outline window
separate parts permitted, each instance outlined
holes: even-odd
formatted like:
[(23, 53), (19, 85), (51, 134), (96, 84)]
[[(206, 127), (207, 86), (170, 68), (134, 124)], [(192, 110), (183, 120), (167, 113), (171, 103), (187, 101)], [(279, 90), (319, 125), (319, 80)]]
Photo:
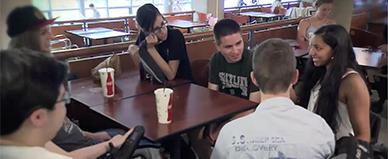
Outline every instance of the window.
[[(242, 5), (246, 5), (248, 6), (258, 4), (272, 4), (274, 0), (224, 0), (224, 8), (228, 8), (237, 7)], [(294, 2), (297, 0), (282, 0), (283, 4), (285, 2)]]
[[(147, 3), (151, 3), (155, 5), (162, 13), (171, 12), (185, 11), (192, 10), (192, 0), (131, 0), (67, 0), (65, 4), (63, 0), (32, 0), (32, 4), (38, 7), (49, 18), (53, 18), (58, 17), (58, 21), (82, 19), (94, 17), (94, 12), (88, 5), (92, 3), (99, 13), (101, 18), (108, 17), (113, 17), (135, 15), (138, 8), (142, 5)], [(174, 2), (174, 6), (170, 4), (170, 1)]]

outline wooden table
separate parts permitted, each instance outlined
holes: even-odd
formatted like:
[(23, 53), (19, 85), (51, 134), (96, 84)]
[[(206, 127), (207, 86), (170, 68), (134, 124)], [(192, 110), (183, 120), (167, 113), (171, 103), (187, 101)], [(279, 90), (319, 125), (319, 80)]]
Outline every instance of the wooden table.
[(249, 21), (252, 22), (253, 22), (254, 18), (261, 18), (265, 21), (267, 22), (268, 21), (271, 19), (278, 18), (276, 17), (281, 17), (284, 15), (278, 14), (269, 13), (263, 12), (256, 12), (250, 11), (252, 12), (244, 12), (240, 13), (240, 15), (247, 16), (249, 16)]
[(231, 117), (233, 115), (256, 107), (258, 103), (254, 103), (248, 100), (228, 95), (200, 86), (190, 83), (186, 80), (179, 80), (171, 81), (166, 85), (174, 90), (173, 115), (172, 123), (168, 124), (159, 124), (157, 120), (155, 97), (153, 91), (163, 86), (158, 84), (154, 84), (149, 81), (141, 81), (139, 75), (134, 73), (126, 73), (115, 79), (115, 84), (117, 92), (113, 98), (104, 98), (99, 83), (94, 83), (91, 78), (80, 79), (70, 82), (73, 103), (67, 108), (71, 108), (69, 116), (74, 119), (80, 119), (80, 123), (87, 127), (97, 129), (112, 127), (123, 128), (131, 128), (137, 125), (141, 125), (145, 127), (145, 137), (157, 142), (172, 143), (172, 158), (180, 158), (181, 155), (179, 135), (191, 130), (225, 118)]
[(104, 40), (105, 45), (107, 43), (107, 39), (111, 38), (128, 36), (131, 34), (129, 33), (118, 31), (112, 30), (114, 29), (105, 28), (99, 27), (101, 28), (89, 28), (85, 30), (67, 30), (66, 32), (80, 37), (85, 38), (86, 42), (86, 46), (91, 46), (92, 44), (92, 40), (100, 40), (100, 39)]
[[(71, 95), (73, 99), (87, 106), (93, 106), (105, 103), (114, 101), (118, 101), (122, 99), (139, 95), (152, 92), (157, 88), (164, 87), (160, 84), (152, 83), (149, 81), (141, 81), (139, 73), (137, 72), (125, 73), (115, 79), (115, 96), (111, 98), (107, 98), (103, 97), (102, 90), (100, 83), (95, 81), (91, 78), (87, 78), (76, 80), (70, 82), (71, 86)], [(190, 82), (186, 80), (178, 79), (179, 80), (169, 81), (167, 85), (168, 87), (172, 87)]]
[(368, 22), (368, 23), (373, 24), (387, 25), (388, 23), (387, 17), (386, 17), (379, 19)]
[(374, 51), (370, 50), (367, 48), (353, 47), (353, 49), (355, 53), (356, 59), (359, 65), (364, 67), (373, 68), (379, 68), (383, 66), (385, 64), (386, 66), (387, 62), (387, 55), (380, 51)]
[(379, 35), (384, 36), (384, 29), (387, 29), (385, 28), (388, 23), (387, 17), (383, 17), (385, 18), (382, 18), (374, 20), (368, 22), (367, 29), (368, 30)]
[(190, 33), (192, 28), (199, 27), (205, 27), (209, 25), (205, 23), (191, 22), (193, 21), (183, 20), (172, 20), (174, 21), (169, 21), (168, 24), (170, 26), (178, 28), (187, 29), (188, 31), (188, 33)]
[(258, 105), (247, 100), (210, 90), (210, 89), (193, 84), (185, 84), (179, 86), (173, 87), (174, 92), (173, 113), (172, 123), (168, 124), (159, 124), (157, 118), (155, 100), (153, 92), (129, 98), (114, 102), (105, 103), (101, 105), (90, 107), (91, 109), (96, 111), (129, 128), (138, 125), (143, 125), (145, 129), (145, 136), (154, 141), (159, 141), (186, 132), (190, 130), (233, 115), (255, 107)]

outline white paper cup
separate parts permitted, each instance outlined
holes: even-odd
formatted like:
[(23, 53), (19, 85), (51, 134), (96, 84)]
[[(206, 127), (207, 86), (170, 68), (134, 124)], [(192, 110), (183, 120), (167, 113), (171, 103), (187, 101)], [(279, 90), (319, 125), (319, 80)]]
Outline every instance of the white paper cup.
[(173, 90), (169, 88), (159, 88), (154, 91), (156, 103), (156, 107), (158, 119), (158, 122), (162, 124), (167, 124), (172, 122), (172, 116), (173, 98)]
[[(103, 91), (103, 95), (106, 97), (113, 97), (115, 93), (114, 80), (114, 69), (112, 68), (102, 68), (98, 70), (100, 76), (101, 86)], [(110, 74), (111, 81), (108, 81), (108, 78)]]

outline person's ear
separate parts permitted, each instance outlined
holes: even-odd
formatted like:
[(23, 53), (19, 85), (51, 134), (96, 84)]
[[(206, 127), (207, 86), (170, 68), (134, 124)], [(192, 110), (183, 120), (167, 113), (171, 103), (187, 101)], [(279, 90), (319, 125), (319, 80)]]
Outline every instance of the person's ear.
[(253, 71), (251, 71), (250, 76), (251, 79), (253, 84), (257, 86), (258, 86), (257, 81), (256, 79)]
[(298, 82), (299, 77), (299, 73), (298, 69), (295, 69), (294, 74), (293, 72), (292, 82), (291, 80), (293, 86), (294, 85)]
[(216, 41), (218, 40), (214, 40), (214, 42), (213, 42), (218, 52), (221, 52), (220, 45), (219, 47), (219, 42)]
[(45, 109), (41, 108), (42, 109), (38, 109), (32, 112), (28, 119), (31, 124), (37, 127), (42, 127), (47, 121), (47, 117), (48, 113), (47, 111), (49, 110)]

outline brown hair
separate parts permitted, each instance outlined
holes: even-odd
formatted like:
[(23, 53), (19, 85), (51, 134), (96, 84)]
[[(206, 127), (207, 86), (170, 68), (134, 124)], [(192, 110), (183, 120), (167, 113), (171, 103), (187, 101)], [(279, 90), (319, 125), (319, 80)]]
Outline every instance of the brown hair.
[(37, 51), (43, 51), (40, 44), (41, 42), (39, 36), (40, 38), (40, 30), (38, 29), (36, 30), (26, 31), (16, 36), (11, 38), (11, 40), (9, 44), (9, 48), (26, 48)]
[(323, 4), (329, 3), (332, 4), (333, 2), (333, 0), (317, 0), (315, 3), (315, 7), (317, 8), (321, 6)]
[(272, 38), (274, 39), (269, 39), (263, 42), (255, 48), (253, 59), (253, 71), (258, 85), (260, 89), (263, 93), (273, 93), (273, 94), (286, 92), (290, 85), (295, 71), (296, 71), (296, 60), (292, 49), (287, 42), (277, 38)]

